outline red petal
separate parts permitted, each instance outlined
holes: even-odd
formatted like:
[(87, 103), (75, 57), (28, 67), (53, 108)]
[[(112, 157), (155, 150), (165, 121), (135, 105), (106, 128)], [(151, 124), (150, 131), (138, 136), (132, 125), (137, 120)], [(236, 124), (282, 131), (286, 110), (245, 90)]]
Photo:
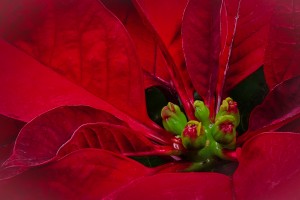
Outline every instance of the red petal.
[(148, 0), (135, 0), (138, 4), (143, 10), (144, 14), (148, 17), (152, 25), (157, 31), (159, 35), (166, 45), (170, 47), (170, 46), (174, 45), (175, 40), (179, 39), (179, 43), (181, 38), (175, 38), (180, 36), (180, 31), (182, 19), (183, 12), (187, 4), (188, 0), (180, 0), (176, 1), (168, 0), (163, 1), (155, 0), (150, 1)]
[[(142, 124), (131, 118), (126, 114), (115, 108), (99, 98), (96, 97), (82, 88), (77, 86), (66, 80), (61, 76), (46, 68), (23, 53), (19, 51), (10, 45), (0, 40), (0, 47), (4, 51), (0, 54), (0, 58), (2, 63), (0, 77), (0, 91), (1, 97), (0, 112), (8, 116), (25, 121), (29, 121), (38, 115), (58, 106), (65, 105), (89, 105), (106, 111), (113, 114), (119, 118), (125, 121), (134, 129), (144, 132), (146, 135), (159, 142), (169, 143), (169, 136), (162, 133), (160, 129), (154, 131), (147, 128)], [(25, 62), (30, 67), (24, 67)], [(156, 128), (151, 123), (149, 127)]]
[(270, 88), (272, 88), (283, 81), (295, 76), (300, 75), (299, 59), (300, 51), (299, 47), (300, 45), (300, 1), (276, 1), (272, 18), (270, 30), (270, 36), (268, 41), (268, 45), (266, 51), (266, 56), (264, 69), (265, 71), (266, 80)]
[[(166, 63), (161, 52), (159, 48), (156, 40), (153, 36), (153, 34), (145, 25), (134, 6), (130, 0), (109, 0), (111, 1), (102, 0), (103, 4), (114, 13), (123, 24), (133, 40), (135, 47), (143, 68), (144, 69), (145, 87), (146, 88), (163, 84), (165, 84), (171, 87), (170, 82), (170, 76), (167, 70)], [(162, 82), (159, 81), (162, 80)]]
[(249, 125), (248, 131), (238, 138), (238, 142), (241, 143), (262, 132), (272, 131), (277, 129), (286, 124), (300, 118), (300, 92), (299, 88), (300, 82), (300, 77), (297, 77), (286, 81), (276, 86), (265, 98), (262, 104), (256, 107), (252, 112), (250, 116)]
[(213, 1), (209, 0), (205, 1), (191, 0), (186, 8), (183, 20), (182, 32), (183, 36), (183, 46), (188, 70), (194, 86), (198, 93), (203, 98), (213, 111), (214, 103), (214, 93), (216, 86), (219, 54), (220, 48), (220, 1)]
[[(97, 1), (93, 0), (63, 2), (58, 0), (47, 0), (43, 1), (35, 0), (29, 1), (22, 1), (7, 3), (2, 1), (0, 6), (2, 10), (0, 18), (8, 20), (6, 21), (1, 20), (1, 26), (0, 33), (4, 38), (49, 67), (96, 95), (116, 106), (122, 111), (143, 121), (148, 121), (145, 105), (144, 89), (142, 81), (142, 71), (139, 64), (131, 41), (126, 31), (122, 25), (102, 4)], [(28, 68), (31, 67), (26, 63), (22, 63)]]
[(164, 173), (140, 179), (125, 187), (109, 196), (107, 198), (114, 199), (124, 199), (125, 196), (127, 200), (128, 199), (147, 199), (151, 200), (156, 199), (183, 199), (181, 200), (190, 199), (232, 199), (233, 195), (230, 181), (229, 177), (220, 174), (210, 173)]
[[(43, 113), (58, 106), (69, 104), (73, 105), (84, 104), (94, 106), (116, 114), (116, 109), (100, 99), (92, 95), (83, 89), (66, 80), (61, 76), (53, 72), (10, 45), (0, 39), (0, 46), (1, 50), (0, 59), (1, 59), (0, 88), (1, 97), (0, 112), (7, 116), (22, 120), (26, 122)], [(27, 67), (23, 67), (25, 63)]]
[[(267, 44), (266, 40), (268, 39), (269, 28), (269, 24), (271, 16), (272, 6), (271, 1), (267, 0), (247, 0), (235, 1), (229, 0), (231, 1), (225, 1), (226, 3), (223, 8), (222, 13), (224, 15), (221, 22), (222, 40), (222, 48), (225, 47), (233, 38), (233, 40), (229, 62), (228, 75), (226, 78), (224, 87), (225, 93), (237, 84), (255, 71), (264, 64), (265, 50)], [(232, 37), (227, 35), (233, 30), (227, 30), (233, 28), (236, 16), (238, 17), (236, 27), (235, 33)], [(220, 60), (222, 60), (224, 55), (222, 51)], [(237, 15), (236, 10), (239, 2), (239, 8)]]
[[(103, 111), (84, 106), (64, 106), (66, 107), (61, 107), (51, 110), (46, 113), (39, 116), (24, 126), (17, 138), (14, 148), (13, 153), (3, 166), (9, 169), (5, 169), (2, 173), (3, 177), (12, 176), (19, 173), (19, 166), (23, 169), (49, 162), (51, 160), (55, 157), (58, 150), (65, 142), (69, 140), (76, 129), (83, 124), (94, 122), (108, 122), (118, 124), (124, 124), (124, 123), (110, 114)], [(4, 173), (9, 170), (11, 173)]]
[(51, 199), (101, 199), (125, 185), (129, 184), (134, 180), (148, 173), (148, 169), (136, 162), (125, 157), (101, 150), (89, 149), (84, 149), (75, 152), (58, 161), (42, 167), (32, 169), (21, 175), (0, 183), (0, 199), (14, 199), (19, 200), (28, 199), (32, 200)]
[(227, 96), (228, 89), (231, 89), (241, 81), (263, 65), (264, 54), (266, 43), (265, 41), (268, 36), (269, 22), (272, 9), (271, 11), (270, 1), (265, 0), (244, 1), (240, 0), (223, 1), (221, 12), (221, 43), (220, 62), (220, 66), (218, 78), (217, 93), (218, 100), (217, 105), (219, 106), (223, 98)]
[(243, 146), (238, 169), (236, 171), (233, 177), (236, 198), (245, 200), (249, 199), (272, 199), (276, 200), (283, 199), (300, 199), (300, 193), (299, 187), (300, 181), (300, 173), (299, 169), (300, 161), (300, 145), (299, 147), (300, 139), (300, 135), (293, 133), (266, 133), (258, 136), (249, 141)]
[[(185, 66), (183, 54), (182, 50), (181, 33), (181, 27), (183, 12), (185, 8), (188, 1), (186, 0), (166, 0), (162, 1), (142, 0), (135, 0), (136, 5), (143, 14), (148, 19), (152, 26), (157, 32), (159, 36), (168, 49), (174, 61), (178, 67)], [(181, 67), (182, 74), (186, 74)]]
[[(132, 2), (134, 2), (135, 6), (140, 14), (141, 18), (145, 21), (145, 23), (150, 30), (152, 32), (167, 63), (168, 71), (171, 77), (172, 82), (171, 85), (173, 85), (178, 93), (184, 108), (187, 115), (190, 119), (194, 119), (193, 100), (193, 95), (194, 91), (191, 84), (189, 77), (186, 70), (183, 55), (181, 43), (181, 35), (180, 30), (181, 20), (187, 0), (173, 1), (152, 1), (136, 0)], [(169, 5), (172, 4), (172, 7)]]
[(141, 134), (134, 131), (126, 127), (120, 125), (116, 125), (109, 123), (88, 123), (90, 124), (85, 124), (78, 128), (74, 133), (71, 139), (64, 144), (59, 150), (58, 155), (60, 157), (65, 155), (76, 150), (83, 148), (93, 148), (102, 149), (122, 154), (127, 156), (156, 155), (167, 155), (173, 148), (166, 146), (165, 147), (156, 145), (146, 138)]
[(268, 35), (268, 26), (270, 18), (271, 5), (269, 1), (242, 1), (238, 0), (234, 1), (222, 1), (222, 6), (220, 1), (194, 1), (192, 0), (186, 8), (183, 24), (183, 43), (187, 65), (191, 78), (196, 89), (210, 107), (213, 112), (215, 93), (216, 91), (218, 100), (217, 105), (221, 103), (222, 98), (226, 95), (229, 90), (260, 67), (263, 63), (266, 42), (265, 41)]

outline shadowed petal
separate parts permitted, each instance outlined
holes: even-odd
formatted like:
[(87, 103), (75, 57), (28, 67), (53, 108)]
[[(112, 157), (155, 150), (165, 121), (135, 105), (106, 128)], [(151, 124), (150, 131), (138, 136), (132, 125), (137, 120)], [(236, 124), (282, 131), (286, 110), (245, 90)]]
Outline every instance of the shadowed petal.
[(277, 85), (273, 90), (271, 90), (262, 103), (253, 110), (250, 116), (249, 125), (248, 131), (238, 138), (238, 142), (241, 143), (262, 132), (273, 131), (297, 119), (299, 119), (300, 115), (300, 90), (299, 86), (300, 84), (300, 77), (296, 77), (281, 83)]

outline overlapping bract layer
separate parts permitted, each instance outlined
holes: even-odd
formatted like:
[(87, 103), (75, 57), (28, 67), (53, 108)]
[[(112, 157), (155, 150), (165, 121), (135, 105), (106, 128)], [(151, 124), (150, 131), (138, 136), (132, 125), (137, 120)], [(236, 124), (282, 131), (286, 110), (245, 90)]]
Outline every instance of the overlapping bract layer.
[[(282, 131), (299, 130), (295, 120), (299, 120), (299, 72), (297, 51), (299, 23), (298, 1), (221, 1), (190, 1), (184, 13), (182, 35), (180, 31), (182, 13), (187, 1), (176, 4), (162, 3), (163, 12), (157, 12), (155, 8), (161, 1), (121, 1), (130, 8), (121, 18), (119, 14), (125, 8), (117, 3), (112, 5), (112, 13), (99, 2), (94, 0), (80, 1), (45, 1), (27, 0), (11, 1), (5, 0), (0, 3), (1, 64), (0, 82), (0, 110), (8, 128), (2, 128), (0, 153), (2, 159), (13, 152), (13, 156), (5, 163), (5, 169), (12, 169), (13, 175), (27, 169), (24, 173), (0, 182), (0, 196), (4, 199), (77, 199), (120, 198), (124, 196), (150, 198), (159, 197), (185, 199), (190, 198), (207, 198), (244, 199), (282, 197), (298, 197), (299, 174), (297, 170), (299, 165), (299, 135), (292, 133), (273, 133), (263, 134), (264, 131), (275, 131), (282, 126)], [(189, 81), (190, 76), (196, 90), (204, 99), (213, 117), (220, 101), (232, 87), (260, 67), (265, 62), (265, 74), (271, 90), (264, 102), (253, 111), (249, 132), (242, 136), (240, 144), (247, 141), (238, 154), (240, 164), (233, 176), (234, 190), (230, 178), (222, 174), (208, 173), (172, 173), (186, 168), (190, 163), (173, 162), (158, 168), (147, 168), (119, 153), (169, 155), (177, 155), (180, 148), (173, 148), (172, 136), (153, 124), (147, 117), (144, 99), (144, 87), (158, 85), (177, 92), (189, 118), (193, 116), (193, 88)], [(85, 105), (100, 109), (108, 123), (119, 122), (114, 125), (101, 124), (97, 129), (86, 120), (73, 126), (76, 115), (65, 115), (61, 112), (49, 122), (38, 128), (30, 129), (43, 116), (51, 114), (53, 108), (64, 105), (75, 105), (74, 110)], [(189, 72), (187, 76), (181, 47), (182, 36), (187, 67)], [(149, 59), (143, 48), (149, 45), (152, 52)], [(219, 127), (223, 132), (231, 129), (230, 123)], [(194, 63), (191, 58), (201, 58), (201, 68)], [(134, 22), (128, 13), (133, 13), (139, 23)], [(14, 138), (26, 121), (14, 145)], [(108, 148), (96, 142), (111, 143)], [(146, 23), (145, 30), (139, 24)], [(108, 133), (102, 130), (109, 127)], [(267, 47), (266, 56), (263, 50)], [(49, 133), (45, 137), (40, 134)], [(96, 118), (91, 121), (98, 123)], [(142, 76), (146, 79), (145, 85)]]

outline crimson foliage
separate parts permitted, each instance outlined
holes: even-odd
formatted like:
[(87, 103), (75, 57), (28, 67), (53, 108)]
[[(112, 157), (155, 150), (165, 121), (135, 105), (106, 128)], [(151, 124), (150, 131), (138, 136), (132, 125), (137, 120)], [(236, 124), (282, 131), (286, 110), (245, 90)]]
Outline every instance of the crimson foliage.
[[(0, 160), (2, 164), (0, 174), (0, 199), (106, 199), (136, 198), (151, 199), (155, 198), (190, 199), (198, 198), (213, 199), (263, 199), (267, 198), (280, 199), (300, 198), (298, 187), (300, 180), (299, 134), (300, 98), (299, 87), (300, 5), (300, 1), (272, 0), (189, 0), (131, 0), (96, 1), (22, 0), (13, 1), (5, 0), (0, 2), (0, 46), (1, 52), (0, 95)], [(239, 147), (237, 151), (239, 165), (232, 176), (210, 172), (200, 172), (184, 173), (180, 171), (190, 164), (176, 159), (180, 149), (174, 147), (174, 137), (150, 120), (147, 114), (144, 90), (153, 86), (160, 87), (178, 96), (188, 117), (193, 120), (193, 105), (195, 91), (199, 94), (214, 115), (222, 100), (235, 86), (262, 66), (270, 90), (262, 103), (251, 112), (248, 131), (238, 138)], [(172, 162), (156, 167), (147, 167), (126, 156), (146, 156), (151, 155), (166, 157)]]

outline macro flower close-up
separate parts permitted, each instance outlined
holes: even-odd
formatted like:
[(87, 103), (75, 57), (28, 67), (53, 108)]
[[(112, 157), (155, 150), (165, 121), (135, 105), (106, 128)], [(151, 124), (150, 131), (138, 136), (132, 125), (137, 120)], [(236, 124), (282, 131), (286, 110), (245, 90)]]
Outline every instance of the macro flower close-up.
[(300, 37), (300, 0), (66, 0), (1, 0), (0, 5), (0, 59), (1, 63), (0, 86), (0, 199), (28, 200), (43, 199), (84, 199), (212, 199), (263, 200), (300, 199)]

